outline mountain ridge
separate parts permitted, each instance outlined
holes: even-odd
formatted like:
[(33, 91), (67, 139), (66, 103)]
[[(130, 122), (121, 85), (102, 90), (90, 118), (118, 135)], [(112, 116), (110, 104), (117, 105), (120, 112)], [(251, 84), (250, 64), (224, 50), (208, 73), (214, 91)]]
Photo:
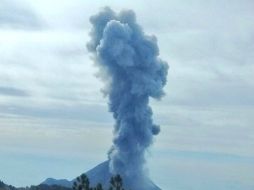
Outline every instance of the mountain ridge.
[[(93, 168), (84, 173), (85, 174), (86, 174), (90, 181), (90, 185), (92, 186), (96, 186), (96, 184), (101, 183), (104, 188), (108, 188), (109, 186), (109, 181), (112, 175), (110, 172), (109, 167), (109, 161), (104, 161)], [(141, 185), (139, 183), (135, 184), (130, 183), (124, 184), (124, 186), (129, 188), (129, 187), (133, 190), (137, 190), (135, 189), (142, 190), (161, 190), (158, 186), (153, 183), (149, 178), (146, 178)], [(76, 178), (70, 181), (69, 181), (65, 179), (61, 179), (47, 178), (46, 180), (41, 183), (41, 184), (52, 185), (57, 185), (67, 187), (72, 187), (73, 182), (76, 181)]]

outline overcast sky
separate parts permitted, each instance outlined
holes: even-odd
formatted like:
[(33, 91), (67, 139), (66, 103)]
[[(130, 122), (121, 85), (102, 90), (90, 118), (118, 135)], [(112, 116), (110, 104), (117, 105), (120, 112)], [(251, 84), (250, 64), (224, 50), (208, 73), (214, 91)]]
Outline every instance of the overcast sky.
[(152, 101), (155, 122), (161, 124), (162, 131), (147, 155), (151, 178), (163, 189), (177, 190), (181, 189), (210, 190), (245, 190), (254, 189), (254, 52), (254, 0), (248, 0), (149, 0), (124, 1), (110, 0), (93, 1), (89, 0), (0, 0), (0, 180), (18, 186), (24, 186), (39, 183), (48, 177), (71, 179), (107, 159), (107, 152), (111, 144), (113, 121), (107, 107), (107, 100), (101, 93), (102, 83), (96, 76), (96, 70), (86, 49), (90, 28), (89, 17), (99, 11), (101, 7), (108, 6), (117, 11), (124, 9), (133, 9), (136, 13), (138, 21), (146, 33), (157, 35), (160, 51), (160, 57), (168, 62), (170, 66), (167, 85), (165, 89), (166, 95), (160, 102)]

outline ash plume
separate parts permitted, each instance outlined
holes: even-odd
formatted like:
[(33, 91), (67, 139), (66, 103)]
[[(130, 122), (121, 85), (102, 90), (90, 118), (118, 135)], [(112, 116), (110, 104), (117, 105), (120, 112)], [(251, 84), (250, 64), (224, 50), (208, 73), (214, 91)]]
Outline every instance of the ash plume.
[(109, 161), (110, 169), (112, 174), (121, 174), (125, 180), (129, 181), (146, 179), (144, 170), (145, 156), (146, 151), (153, 141), (153, 136), (158, 134), (160, 130), (159, 126), (153, 123), (152, 114), (152, 110), (149, 104), (149, 97), (159, 99), (164, 95), (163, 88), (166, 84), (166, 80), (168, 69), (168, 64), (159, 58), (159, 50), (155, 36), (146, 35), (136, 21), (135, 13), (131, 10), (127, 10), (116, 13), (107, 7), (100, 12), (89, 19), (93, 27), (90, 33), (91, 39), (87, 46), (89, 51), (93, 54), (93, 59), (99, 68), (99, 76), (105, 83), (105, 87), (103, 91), (109, 99), (109, 109), (113, 114), (115, 120), (113, 146), (109, 152)]

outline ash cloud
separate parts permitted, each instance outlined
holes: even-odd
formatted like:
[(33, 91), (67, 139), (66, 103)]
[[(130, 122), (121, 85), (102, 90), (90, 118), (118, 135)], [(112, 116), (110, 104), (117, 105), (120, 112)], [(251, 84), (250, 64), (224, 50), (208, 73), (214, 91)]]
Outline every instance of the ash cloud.
[(90, 33), (91, 39), (87, 46), (89, 51), (93, 54), (93, 58), (96, 64), (99, 68), (99, 72), (98, 76), (105, 82), (105, 87), (103, 91), (109, 99), (109, 111), (112, 112), (115, 121), (113, 145), (109, 152), (110, 168), (112, 173), (120, 173), (127, 181), (140, 180), (147, 178), (144, 173), (145, 154), (148, 147), (152, 144), (154, 135), (158, 134), (160, 130), (159, 126), (153, 123), (152, 114), (152, 110), (149, 104), (149, 97), (159, 99), (164, 95), (163, 88), (166, 84), (166, 79), (168, 71), (168, 64), (159, 58), (159, 50), (156, 37), (147, 35), (143, 31), (141, 26), (137, 24), (135, 13), (130, 10), (124, 10), (117, 14), (107, 6), (100, 12), (89, 19), (93, 27)]

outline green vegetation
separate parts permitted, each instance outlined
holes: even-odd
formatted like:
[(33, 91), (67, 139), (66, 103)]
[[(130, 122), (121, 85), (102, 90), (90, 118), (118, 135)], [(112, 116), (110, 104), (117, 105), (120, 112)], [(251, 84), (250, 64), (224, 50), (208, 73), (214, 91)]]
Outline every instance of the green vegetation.
[[(88, 177), (84, 174), (80, 175), (82, 176), (77, 177), (75, 182), (73, 183), (73, 187), (72, 189), (70, 188), (57, 185), (49, 185), (41, 184), (37, 186), (33, 186), (27, 187), (17, 188), (13, 186), (5, 184), (4, 182), (0, 181), (0, 190), (104, 190), (102, 184), (98, 183), (95, 187), (90, 187), (90, 182)], [(120, 175), (116, 175), (111, 177), (109, 186), (108, 190), (124, 190), (123, 185), (123, 181)]]
[[(77, 177), (75, 182), (73, 184), (73, 190), (103, 190), (102, 184), (99, 183), (95, 186), (97, 187), (90, 187), (90, 183), (88, 177), (84, 174), (80, 175), (82, 176)], [(115, 175), (117, 176), (112, 176), (110, 180), (110, 185), (109, 190), (124, 190), (123, 186), (123, 182), (121, 176), (119, 175)]]
[(4, 182), (0, 181), (0, 190), (17, 190), (14, 186), (8, 185), (7, 186)]
[(57, 185), (51, 185), (51, 186), (49, 185), (41, 184), (37, 186), (23, 187), (19, 188), (13, 187), (15, 186), (8, 185), (4, 183), (1, 180), (0, 182), (0, 190), (71, 190), (73, 189)]
[(123, 182), (121, 176), (119, 175), (115, 175), (117, 176), (113, 176), (110, 181), (111, 187), (110, 186), (109, 190), (124, 190), (123, 186)]
[(92, 189), (90, 187), (90, 183), (88, 177), (84, 174), (80, 175), (82, 176), (77, 177), (75, 182), (73, 184), (73, 190), (88, 190)]
[(0, 182), (0, 188), (4, 188), (5, 186), (5, 185), (1, 180)]

